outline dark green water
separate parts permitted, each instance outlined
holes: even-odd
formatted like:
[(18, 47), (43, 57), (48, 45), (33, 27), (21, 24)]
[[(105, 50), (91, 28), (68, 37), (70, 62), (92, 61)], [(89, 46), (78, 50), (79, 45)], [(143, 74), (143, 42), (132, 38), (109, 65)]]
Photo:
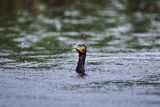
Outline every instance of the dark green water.
[[(49, 0), (43, 1), (35, 0), (31, 1), (27, 0), (22, 1), (20, 0), (3, 0), (0, 3), (0, 107), (45, 107), (43, 106), (51, 107), (55, 106), (64, 107), (107, 107), (159, 107), (160, 105), (160, 13), (160, 0), (104, 0), (81, 0), (77, 1), (71, 0)], [(79, 78), (75, 72), (75, 69), (78, 58), (76, 51), (71, 49), (71, 46), (77, 43), (85, 43), (88, 47), (86, 63), (86, 72), (88, 76), (84, 78)]]

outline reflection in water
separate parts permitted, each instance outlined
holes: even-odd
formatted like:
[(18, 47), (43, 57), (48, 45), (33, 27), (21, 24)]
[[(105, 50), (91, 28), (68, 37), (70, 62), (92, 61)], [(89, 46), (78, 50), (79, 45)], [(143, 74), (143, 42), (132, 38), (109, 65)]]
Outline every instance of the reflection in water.
[[(135, 107), (135, 106), (150, 107), (150, 106), (159, 107), (160, 83), (160, 73), (159, 68), (160, 52), (160, 14), (160, 0), (120, 0), (68, 0), (1, 0), (0, 5), (0, 78), (0, 106), (8, 107), (12, 106), (16, 107), (20, 105), (31, 106), (31, 107), (36, 106), (40, 107), (45, 106), (61, 106), (76, 107), (74, 106), (102, 107), (107, 105), (113, 107), (129, 105)], [(77, 43), (83, 43), (87, 45), (88, 49), (86, 60), (86, 72), (87, 76), (84, 78), (77, 77), (74, 71), (76, 66), (77, 58), (75, 52), (71, 51), (71, 46)]]

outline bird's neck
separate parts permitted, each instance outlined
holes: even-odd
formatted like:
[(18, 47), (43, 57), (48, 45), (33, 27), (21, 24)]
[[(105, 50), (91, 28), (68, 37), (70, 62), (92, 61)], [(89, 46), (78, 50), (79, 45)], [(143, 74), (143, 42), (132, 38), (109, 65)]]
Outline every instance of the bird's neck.
[(78, 63), (80, 63), (81, 65), (81, 62), (84, 67), (86, 56), (86, 52), (82, 54), (79, 54), (79, 58)]
[(86, 52), (82, 54), (79, 54), (79, 58), (76, 70), (77, 73), (84, 73), (85, 71), (84, 67), (86, 56)]

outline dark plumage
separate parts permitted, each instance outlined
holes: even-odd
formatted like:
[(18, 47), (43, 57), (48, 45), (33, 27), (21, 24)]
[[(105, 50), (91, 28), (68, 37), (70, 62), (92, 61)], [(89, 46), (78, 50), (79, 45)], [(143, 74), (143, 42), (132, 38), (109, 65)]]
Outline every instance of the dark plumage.
[(87, 47), (83, 44), (76, 44), (75, 46), (74, 44), (72, 48), (76, 49), (79, 54), (79, 57), (76, 69), (76, 71), (80, 76), (84, 76), (85, 74), (85, 66), (84, 68), (86, 56)]

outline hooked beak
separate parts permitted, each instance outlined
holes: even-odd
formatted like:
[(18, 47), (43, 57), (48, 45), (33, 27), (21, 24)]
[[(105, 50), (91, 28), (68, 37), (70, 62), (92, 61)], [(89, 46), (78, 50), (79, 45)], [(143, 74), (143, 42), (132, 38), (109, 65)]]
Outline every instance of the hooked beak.
[(78, 49), (80, 47), (77, 45), (73, 45), (72, 48), (74, 49)]

